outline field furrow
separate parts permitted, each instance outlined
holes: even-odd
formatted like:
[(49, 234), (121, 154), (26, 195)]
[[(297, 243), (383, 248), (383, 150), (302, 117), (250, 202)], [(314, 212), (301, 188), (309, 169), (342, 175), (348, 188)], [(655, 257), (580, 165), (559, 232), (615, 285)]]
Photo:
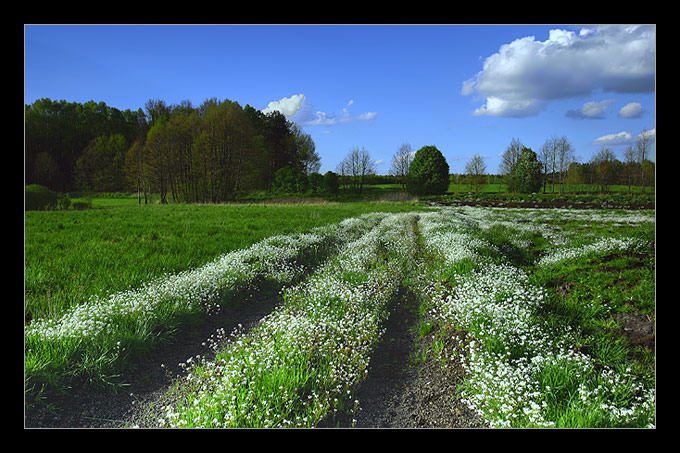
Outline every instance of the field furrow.
[(382, 333), (388, 305), (398, 290), (409, 262), (415, 257), (416, 238), (414, 214), (386, 216), (379, 225), (356, 241), (347, 244), (338, 255), (300, 285), (289, 288), (284, 292), (285, 303), (262, 321), (254, 331), (246, 335), (237, 335), (221, 348), (214, 359), (197, 364), (181, 387), (179, 404), (168, 408), (162, 423), (168, 426), (233, 427), (310, 427), (337, 411), (349, 410), (355, 403), (351, 397), (367, 371), (371, 352)]
[(244, 298), (255, 289), (264, 286), (275, 289), (299, 280), (348, 242), (355, 240), (379, 222), (383, 214), (374, 214), (345, 220), (339, 223), (313, 229), (310, 233), (285, 236), (274, 236), (256, 243), (251, 247), (226, 254), (200, 268), (160, 278), (145, 284), (138, 288), (101, 298), (94, 297), (85, 303), (73, 307), (58, 319), (43, 318), (34, 320), (25, 329), (25, 365), (27, 382), (40, 384), (67, 374), (84, 374), (95, 380), (105, 380), (107, 375), (118, 372), (128, 357), (146, 353), (180, 326), (201, 320), (205, 315), (219, 311)]
[[(205, 340), (206, 354), (187, 354), (173, 386), (144, 401), (147, 406), (116, 426), (172, 427), (457, 426), (526, 427), (655, 427), (655, 221), (653, 212), (550, 210), (456, 207), (436, 207), (420, 213), (372, 213), (298, 235), (274, 236), (196, 269), (148, 283), (139, 289), (91, 301), (56, 320), (36, 320), (26, 328), (26, 364), (28, 377), (76, 373), (104, 376), (140, 352), (154, 353), (153, 344), (173, 331), (211, 313), (232, 314), (215, 335)], [(247, 327), (237, 328), (240, 316), (250, 321)], [(259, 300), (258, 309), (247, 309), (250, 300)], [(244, 311), (235, 311), (236, 299)]]

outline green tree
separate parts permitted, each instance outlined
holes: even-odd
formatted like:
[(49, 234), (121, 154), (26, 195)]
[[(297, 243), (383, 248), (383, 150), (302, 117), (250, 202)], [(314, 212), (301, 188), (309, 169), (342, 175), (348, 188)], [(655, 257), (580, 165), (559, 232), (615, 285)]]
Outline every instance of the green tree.
[(78, 185), (81, 189), (107, 192), (124, 191), (126, 187), (124, 168), (125, 156), (127, 149), (127, 142), (121, 133), (112, 135), (102, 135), (93, 140), (78, 159), (75, 172)]
[(301, 170), (292, 166), (286, 166), (276, 171), (274, 179), (273, 189), (285, 193), (304, 193), (307, 189), (308, 184), (307, 177)]
[(335, 172), (331, 171), (327, 171), (323, 176), (323, 180), (322, 187), (323, 192), (328, 195), (337, 195), (339, 192), (339, 177)]
[(407, 180), (406, 189), (409, 194), (420, 195), (429, 195), (444, 194), (448, 190), (449, 184), (449, 166), (443, 154), (434, 146), (425, 146), (417, 151), (410, 165)]
[(540, 190), (541, 182), (541, 163), (537, 161), (537, 156), (535, 152), (529, 148), (524, 147), (521, 153), (516, 165), (511, 174), (510, 182), (511, 184), (511, 190), (520, 193), (534, 193)]
[(603, 194), (609, 192), (609, 186), (615, 183), (615, 179), (617, 174), (616, 156), (613, 151), (605, 146), (603, 146), (592, 158), (591, 162), (595, 167), (597, 184), (600, 186), (600, 192)]

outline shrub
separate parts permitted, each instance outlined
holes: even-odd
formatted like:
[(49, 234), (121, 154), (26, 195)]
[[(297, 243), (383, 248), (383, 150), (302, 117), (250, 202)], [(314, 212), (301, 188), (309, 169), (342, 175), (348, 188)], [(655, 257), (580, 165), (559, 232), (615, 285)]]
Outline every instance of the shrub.
[(85, 210), (91, 208), (92, 204), (92, 200), (79, 200), (77, 201), (73, 201), (72, 205), (74, 210)]
[(418, 150), (410, 166), (406, 186), (408, 194), (423, 195), (434, 195), (443, 194), (447, 192), (449, 185), (449, 167), (442, 153), (434, 146), (426, 146)]
[(48, 210), (55, 209), (57, 205), (57, 201), (58, 197), (57, 193), (52, 191), (49, 188), (36, 184), (25, 186), (25, 210)]
[(64, 210), (68, 210), (71, 204), (71, 200), (68, 196), (67, 194), (62, 194), (58, 196), (58, 205), (59, 209)]

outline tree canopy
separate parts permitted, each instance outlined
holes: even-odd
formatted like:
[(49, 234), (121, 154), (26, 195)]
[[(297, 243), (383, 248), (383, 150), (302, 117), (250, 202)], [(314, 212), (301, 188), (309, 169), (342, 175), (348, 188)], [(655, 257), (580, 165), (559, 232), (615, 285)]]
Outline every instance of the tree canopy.
[(449, 166), (441, 151), (434, 146), (425, 146), (417, 151), (410, 165), (407, 180), (406, 188), (408, 193), (416, 195), (434, 195), (446, 193), (449, 186)]
[(517, 162), (510, 174), (510, 180), (509, 189), (514, 192), (525, 193), (530, 193), (539, 192), (541, 185), (541, 163), (537, 161), (537, 156), (535, 152), (529, 148), (523, 147), (521, 153)]
[(101, 102), (80, 103), (42, 99), (25, 106), (25, 184), (37, 183), (61, 192), (76, 190), (109, 191), (136, 190), (146, 198), (148, 192), (159, 193), (163, 203), (170, 197), (177, 201), (215, 202), (229, 200), (242, 191), (269, 189), (275, 181), (276, 172), (285, 166), (308, 175), (319, 170), (320, 160), (311, 137), (277, 111), (265, 114), (248, 105), (241, 107), (237, 102), (210, 98), (196, 108), (187, 100), (177, 105), (169, 105), (163, 101), (151, 99), (145, 103), (144, 109), (120, 111)]

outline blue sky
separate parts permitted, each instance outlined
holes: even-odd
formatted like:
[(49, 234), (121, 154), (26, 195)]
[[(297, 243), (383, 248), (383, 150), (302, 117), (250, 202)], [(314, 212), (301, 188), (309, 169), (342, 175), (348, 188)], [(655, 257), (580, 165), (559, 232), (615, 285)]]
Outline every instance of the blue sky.
[(537, 152), (551, 135), (566, 135), (580, 161), (586, 161), (605, 144), (622, 159), (624, 149), (645, 129), (655, 132), (655, 26), (485, 25), (359, 25), (103, 26), (25, 25), (25, 104), (43, 98), (76, 102), (101, 101), (120, 110), (141, 108), (148, 99), (161, 99), (171, 104), (189, 99), (196, 107), (208, 98), (229, 99), (264, 111), (278, 109), (312, 136), (322, 160), (322, 172), (332, 169), (354, 147), (365, 147), (378, 163), (378, 173), (386, 175), (392, 156), (402, 143), (409, 143), (414, 151), (425, 145), (435, 145), (444, 153), (452, 172), (462, 172), (473, 154), (484, 157), (489, 173), (497, 173), (500, 157), (514, 137)]

